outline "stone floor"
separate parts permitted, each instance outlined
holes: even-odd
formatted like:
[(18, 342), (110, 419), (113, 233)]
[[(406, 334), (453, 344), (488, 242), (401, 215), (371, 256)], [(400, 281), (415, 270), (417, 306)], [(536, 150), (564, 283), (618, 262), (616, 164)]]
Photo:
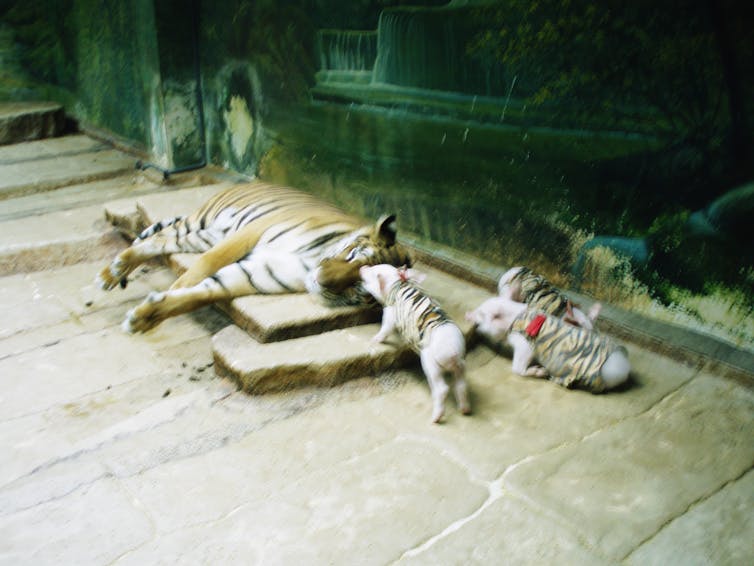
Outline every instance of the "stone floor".
[[(512, 374), (509, 359), (480, 344), (467, 357), (474, 415), (463, 418), (450, 403), (445, 424), (431, 425), (428, 388), (418, 368), (359, 376), (332, 388), (305, 387), (282, 393), (249, 395), (213, 372), (212, 337), (231, 321), (213, 308), (169, 320), (149, 334), (130, 336), (119, 329), (126, 312), (153, 289), (165, 289), (175, 276), (164, 266), (142, 268), (125, 291), (99, 292), (92, 283), (98, 270), (122, 245), (101, 217), (110, 201), (133, 202), (141, 195), (170, 189), (122, 167), (130, 157), (113, 153), (109, 180), (71, 177), (71, 172), (90, 173), (89, 160), (105, 151), (76, 138), (70, 152), (60, 140), (59, 154), (20, 153), (19, 145), (0, 147), (0, 167), (12, 167), (14, 179), (0, 179), (0, 186), (15, 187), (38, 176), (43, 184), (25, 194), (13, 188), (0, 203), (0, 439), (0, 564), (282, 564), (745, 564), (754, 562), (754, 391), (748, 386), (627, 343), (634, 368), (631, 388), (598, 397)], [(206, 184), (207, 176), (189, 175), (177, 180), (183, 187)], [(55, 162), (66, 187), (54, 186)]]

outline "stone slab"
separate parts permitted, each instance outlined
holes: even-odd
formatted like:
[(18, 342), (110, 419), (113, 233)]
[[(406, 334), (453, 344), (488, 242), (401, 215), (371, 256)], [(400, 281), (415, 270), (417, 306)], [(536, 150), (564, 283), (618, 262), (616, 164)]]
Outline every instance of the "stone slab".
[(754, 562), (754, 545), (751, 538), (754, 528), (754, 471), (749, 471), (746, 475), (726, 486), (709, 498), (695, 505), (686, 513), (675, 519), (630, 555), (625, 562), (630, 565), (655, 565), (660, 566), (673, 563), (691, 565), (722, 564), (750, 564)]
[(100, 205), (64, 211), (5, 221), (0, 236), (0, 275), (4, 275), (48, 269), (79, 263), (84, 261), (112, 257), (123, 247), (123, 242), (101, 218), (102, 210)]
[[(448, 523), (471, 513), (483, 503), (487, 496), (487, 489), (469, 481), (464, 469), (427, 446), (407, 441), (397, 440), (310, 474), (250, 500), (240, 497), (232, 508), (217, 520), (160, 534), (148, 544), (122, 558), (121, 564), (143, 564), (158, 556), (171, 563), (276, 564), (387, 564), (399, 557), (403, 550), (419, 544)], [(152, 515), (176, 514), (157, 500), (142, 495), (142, 501)], [(221, 491), (225, 473), (238, 473), (218, 466), (213, 491)], [(260, 448), (258, 459), (281, 452), (279, 443)], [(279, 464), (277, 473), (285, 473)]]
[(51, 270), (45, 270), (13, 275), (0, 278), (0, 319), (4, 321), (0, 329), (0, 358), (34, 348), (76, 334), (101, 330), (109, 326), (117, 326), (125, 317), (126, 312), (152, 290), (167, 287), (174, 278), (168, 269), (152, 267), (137, 271), (130, 285), (125, 289), (117, 289), (110, 292), (102, 292), (96, 285), (94, 279), (105, 263), (101, 261), (73, 265)]
[(754, 460), (754, 419), (754, 391), (708, 375), (700, 375), (656, 405), (646, 413), (589, 435), (580, 442), (572, 443), (542, 455), (529, 458), (505, 473), (505, 488), (554, 513), (612, 561), (622, 560), (635, 548), (655, 534), (672, 519), (686, 512), (690, 505), (709, 496), (750, 469)]
[[(0, 516), (0, 560), (6, 564), (27, 564), (44, 565), (67, 564), (110, 564), (121, 556), (145, 543), (151, 538), (152, 530), (148, 516), (144, 513), (126, 490), (113, 479), (102, 479), (91, 485), (84, 485), (63, 499), (54, 500), (8, 515)], [(107, 509), (107, 515), (103, 516), (102, 509)]]
[(0, 146), (0, 165), (18, 164), (26, 162), (30, 168), (35, 168), (35, 161), (87, 154), (114, 148), (99, 140), (80, 134), (74, 134), (62, 137), (46, 139), (37, 141)]
[(379, 329), (379, 325), (366, 325), (331, 331), (316, 335), (265, 344), (259, 343), (238, 327), (229, 326), (213, 337), (213, 348), (216, 374), (235, 380), (244, 391), (255, 394), (286, 390), (309, 385), (332, 386), (354, 377), (377, 373), (409, 363), (413, 356), (409, 348), (373, 343), (371, 339)]
[(1, 102), (0, 107), (0, 145), (13, 144), (24, 141), (57, 136), (63, 131), (65, 117), (62, 106), (52, 102)]
[(533, 455), (540, 455), (568, 443), (577, 442), (594, 431), (611, 427), (625, 419), (640, 415), (694, 377), (695, 369), (629, 345), (629, 356), (634, 366), (631, 388), (602, 395), (567, 389), (542, 379), (518, 376), (512, 372), (510, 358), (496, 354), (484, 346), (475, 347), (466, 357), (467, 380), (470, 391), (472, 414), (469, 419), (459, 415), (451, 398), (446, 403), (446, 426), (426, 426), (430, 416), (431, 404), (428, 385), (418, 365), (396, 374), (395, 378), (401, 378), (400, 394), (387, 394), (371, 400), (372, 412), (401, 423), (405, 430), (464, 461), (480, 480), (490, 482), (496, 480), (510, 467)]
[(526, 503), (507, 494), (496, 483), (489, 498), (477, 513), (449, 525), (442, 531), (421, 545), (406, 551), (394, 565), (422, 565), (437, 564), (463, 566), (471, 564), (509, 564), (538, 566), (548, 564), (570, 564), (602, 566), (607, 562), (603, 557), (585, 547), (576, 535), (548, 516), (530, 507)]
[[(134, 169), (134, 157), (116, 150), (103, 150), (78, 155), (36, 160), (31, 167), (28, 162), (0, 164), (0, 200), (36, 193), (48, 191), (61, 187), (114, 177)], [(29, 142), (32, 144), (45, 142)]]

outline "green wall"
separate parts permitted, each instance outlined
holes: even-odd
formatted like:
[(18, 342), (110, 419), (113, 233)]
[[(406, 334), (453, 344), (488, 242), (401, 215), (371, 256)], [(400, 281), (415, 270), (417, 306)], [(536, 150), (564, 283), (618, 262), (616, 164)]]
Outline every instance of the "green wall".
[(449, 245), (504, 267), (528, 264), (564, 287), (576, 288), (623, 307), (710, 332), (750, 348), (754, 338), (754, 234), (749, 219), (754, 211), (754, 51), (750, 39), (751, 15), (733, 0), (603, 1), (510, 0), (469, 2), (365, 0), (151, 1), (8, 1), (0, 31), (0, 98), (52, 97), (65, 103), (70, 115), (142, 144), (163, 167), (191, 166), (205, 161), (304, 188), (365, 216), (397, 211), (400, 227), (431, 241)]

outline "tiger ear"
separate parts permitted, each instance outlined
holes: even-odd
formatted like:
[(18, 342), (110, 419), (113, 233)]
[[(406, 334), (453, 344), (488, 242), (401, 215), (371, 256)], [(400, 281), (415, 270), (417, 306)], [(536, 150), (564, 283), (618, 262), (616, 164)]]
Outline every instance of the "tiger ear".
[(412, 268), (404, 268), (405, 277), (409, 280), (417, 284), (421, 284), (427, 277), (426, 273), (421, 272)]
[(396, 218), (396, 214), (382, 215), (377, 222), (375, 228), (375, 235), (377, 238), (382, 240), (389, 246), (394, 244), (396, 240), (397, 229), (395, 224)]

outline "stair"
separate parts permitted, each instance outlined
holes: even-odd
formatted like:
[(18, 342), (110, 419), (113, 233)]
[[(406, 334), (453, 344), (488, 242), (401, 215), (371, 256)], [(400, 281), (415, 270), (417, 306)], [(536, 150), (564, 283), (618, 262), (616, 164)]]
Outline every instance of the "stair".
[(63, 109), (59, 104), (50, 102), (0, 102), (0, 145), (13, 144), (28, 141), (59, 136), (63, 132), (65, 121)]
[[(85, 261), (108, 260), (122, 249), (123, 242), (103, 219), (102, 209), (104, 203), (111, 201), (114, 208), (123, 208), (141, 196), (145, 198), (191, 183), (218, 182), (200, 174), (187, 173), (171, 177), (170, 185), (152, 182), (143, 172), (135, 170), (136, 157), (114, 149), (110, 145), (81, 134), (61, 135), (64, 118), (60, 106), (53, 103), (0, 103), (0, 210), (0, 275), (52, 269)], [(214, 189), (200, 187), (194, 192), (208, 194)], [(59, 136), (36, 139), (42, 136)]]

